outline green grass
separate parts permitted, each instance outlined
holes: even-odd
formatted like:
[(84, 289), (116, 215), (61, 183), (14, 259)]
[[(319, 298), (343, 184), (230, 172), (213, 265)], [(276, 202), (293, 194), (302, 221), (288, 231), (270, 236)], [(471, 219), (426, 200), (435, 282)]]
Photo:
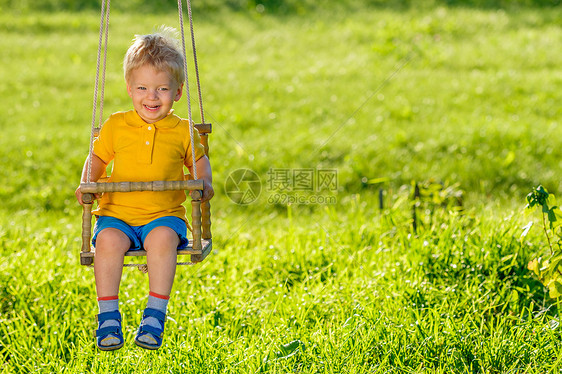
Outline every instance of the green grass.
[[(81, 211), (73, 196), (88, 147), (98, 22), (96, 13), (0, 13), (0, 132), (0, 256), (0, 373), (164, 372), (185, 373), (249, 372), (410, 373), (546, 373), (562, 369), (558, 305), (526, 268), (528, 261), (545, 249), (538, 228), (520, 241), (521, 227), (531, 219), (520, 214), (527, 191), (540, 182), (556, 194), (562, 187), (558, 174), (562, 152), (559, 146), (562, 91), (560, 8), (489, 9), (431, 6), (420, 9), (366, 6), (348, 2), (354, 6), (275, 15), (226, 11), (195, 13), (197, 43), (207, 116), (214, 126), (210, 147), (217, 195), (212, 203), (215, 251), (203, 265), (178, 269), (163, 349), (148, 353), (131, 343), (148, 290), (147, 277), (136, 270), (125, 270), (120, 294), (127, 345), (116, 353), (96, 351), (92, 336), (96, 309), (93, 271), (78, 265)], [(268, 189), (268, 169), (336, 168), (339, 181), (335, 205), (289, 205), (268, 201), (277, 191)], [(122, 56), (134, 33), (148, 33), (161, 24), (177, 25), (174, 12), (155, 15), (113, 13), (105, 113), (130, 108), (120, 68)], [(411, 229), (410, 182), (432, 180), (458, 184), (466, 196), (462, 215), (435, 207), (432, 215), (420, 209), (424, 225), (414, 234)], [(229, 174), (239, 168), (250, 168), (260, 176), (264, 188), (258, 202), (240, 207), (229, 201), (223, 186)], [(379, 212), (377, 193), (381, 186), (385, 191), (385, 209)], [(181, 101), (177, 113), (187, 115)]]

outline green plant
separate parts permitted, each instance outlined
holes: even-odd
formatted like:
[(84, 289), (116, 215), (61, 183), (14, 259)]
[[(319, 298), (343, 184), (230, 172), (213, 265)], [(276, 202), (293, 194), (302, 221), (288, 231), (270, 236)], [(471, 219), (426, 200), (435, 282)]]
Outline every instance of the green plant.
[[(562, 296), (562, 220), (560, 220), (562, 213), (556, 204), (554, 195), (549, 193), (541, 184), (531, 192), (526, 197), (528, 203), (526, 207), (529, 209), (536, 207), (541, 209), (543, 230), (547, 241), (548, 251), (545, 255), (531, 260), (528, 265), (528, 269), (534, 272), (542, 283), (548, 288), (550, 297), (555, 298)], [(524, 227), (523, 237), (525, 237), (532, 226), (532, 221)]]
[[(439, 183), (432, 180), (428, 180), (420, 182), (412, 182), (413, 189), (412, 198), (412, 225), (415, 232), (419, 224), (435, 224), (434, 215), (436, 208), (441, 208), (449, 211), (460, 211), (463, 207), (463, 192), (459, 187), (459, 183), (453, 184), (452, 185), (447, 182), (443, 183)], [(418, 213), (418, 208), (420, 212)]]

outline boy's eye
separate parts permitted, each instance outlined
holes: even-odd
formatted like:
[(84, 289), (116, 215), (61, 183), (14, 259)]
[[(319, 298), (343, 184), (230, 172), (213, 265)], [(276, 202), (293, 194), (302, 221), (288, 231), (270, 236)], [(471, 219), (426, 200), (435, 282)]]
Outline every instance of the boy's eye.
[(143, 86), (139, 86), (138, 89), (141, 90), (145, 90), (147, 89)]
[(162, 91), (166, 91), (169, 89), (166, 87), (161, 87), (160, 90)]

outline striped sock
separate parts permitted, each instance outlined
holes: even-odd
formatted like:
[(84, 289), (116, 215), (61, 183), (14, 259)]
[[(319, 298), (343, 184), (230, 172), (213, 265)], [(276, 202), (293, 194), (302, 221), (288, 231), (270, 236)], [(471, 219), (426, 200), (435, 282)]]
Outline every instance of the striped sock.
[[(162, 313), (166, 314), (168, 304), (169, 300), (169, 296), (162, 295), (152, 292), (150, 292), (148, 297), (147, 308), (155, 309), (162, 312)], [(141, 325), (147, 325), (161, 329), (163, 327), (160, 321), (153, 317), (148, 316), (141, 321)], [(152, 334), (146, 333), (138, 338), (138, 340), (147, 344), (156, 345), (157, 343)]]
[[(99, 313), (118, 311), (119, 307), (118, 303), (119, 301), (118, 296), (110, 296), (108, 297), (100, 297), (96, 300), (98, 300)], [(119, 344), (120, 340), (115, 336), (110, 334), (104, 339), (100, 343), (100, 345), (105, 346), (110, 346)], [(111, 326), (119, 326), (119, 322), (116, 320), (108, 320), (98, 325), (98, 328), (103, 328)]]

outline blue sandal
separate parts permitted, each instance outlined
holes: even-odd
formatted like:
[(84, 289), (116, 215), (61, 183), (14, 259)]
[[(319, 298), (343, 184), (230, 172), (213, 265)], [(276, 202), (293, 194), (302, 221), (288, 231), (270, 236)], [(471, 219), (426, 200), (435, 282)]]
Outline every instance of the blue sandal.
[[(155, 350), (161, 347), (164, 333), (164, 327), (166, 318), (165, 314), (158, 310), (150, 308), (146, 308), (143, 314), (142, 320), (139, 329), (135, 338), (135, 344), (143, 348), (151, 350)], [(161, 328), (153, 327), (155, 326), (146, 325), (142, 323), (147, 317), (152, 317), (158, 320), (161, 324)], [(149, 344), (145, 342), (140, 341), (139, 338), (149, 333), (155, 340), (156, 344)]]
[[(118, 321), (119, 325), (115, 326), (109, 326), (104, 328), (100, 328), (95, 331), (96, 345), (100, 350), (105, 351), (109, 351), (116, 350), (120, 348), (124, 345), (124, 340), (121, 329), (121, 315), (119, 311), (115, 311), (111, 312), (107, 312), (98, 314), (97, 317), (98, 327), (104, 322), (108, 320), (114, 320)], [(102, 341), (110, 337), (110, 335), (118, 339), (120, 343), (113, 345), (107, 346), (101, 345)]]

